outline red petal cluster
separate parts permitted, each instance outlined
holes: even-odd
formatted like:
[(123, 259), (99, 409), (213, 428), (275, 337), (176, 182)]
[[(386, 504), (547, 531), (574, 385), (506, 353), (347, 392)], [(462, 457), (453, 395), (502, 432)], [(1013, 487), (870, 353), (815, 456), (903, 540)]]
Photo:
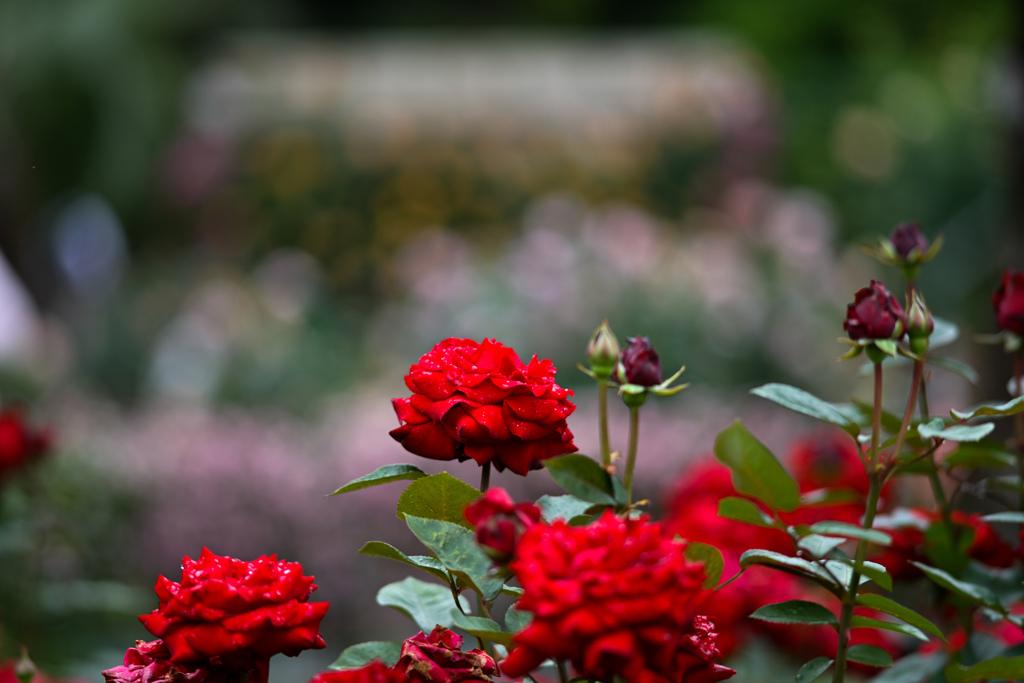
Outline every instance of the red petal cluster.
[(467, 652), (460, 650), (464, 639), (456, 633), (438, 624), (428, 637), (422, 631), (403, 642), (400, 658), (394, 666), (395, 670), (404, 674), (410, 683), (459, 683), (463, 681), (489, 681), (497, 669), (494, 659), (480, 649), (473, 649)]
[(879, 340), (902, 338), (907, 326), (904, 311), (895, 298), (880, 282), (873, 280), (869, 286), (861, 289), (856, 293), (854, 302), (848, 306), (844, 328), (852, 340), (870, 339)]
[(477, 341), (451, 338), (440, 343), (411, 367), (404, 381), (413, 394), (410, 398), (393, 399), (393, 406), (402, 425), (389, 433), (409, 452), (436, 460), (473, 459), (481, 466), (492, 461), (500, 472), (506, 467), (520, 475), (538, 467), (545, 458), (576, 451), (566, 419), (576, 408), (567, 398), (574, 393), (555, 384), (555, 369), (550, 360), (538, 360), (536, 355), (525, 365), (513, 350), (493, 340)]
[(227, 669), (215, 666), (207, 662), (194, 665), (175, 663), (170, 660), (170, 652), (162, 639), (148, 642), (138, 640), (135, 647), (127, 649), (123, 665), (101, 672), (106, 683), (226, 683), (233, 678)]
[(408, 683), (405, 675), (389, 667), (378, 660), (374, 661), (360, 668), (338, 671), (328, 671), (317, 674), (309, 683)]
[(527, 502), (516, 504), (505, 490), (500, 488), (491, 488), (479, 499), (467, 506), (464, 513), (468, 521), (476, 527), (476, 541), (496, 563), (505, 564), (513, 559), (518, 540), (526, 529), (541, 521), (541, 509), (534, 504)]
[(996, 315), (998, 325), (1001, 329), (1024, 337), (1024, 271), (1016, 271), (1006, 270), (999, 288), (993, 293), (992, 300)]
[(685, 560), (685, 543), (675, 542), (647, 518), (621, 519), (608, 512), (586, 527), (571, 527), (560, 520), (551, 525), (535, 524), (524, 533), (511, 566), (525, 592), (516, 607), (533, 612), (534, 618), (528, 627), (514, 637), (516, 646), (500, 666), (505, 676), (518, 677), (531, 671), (547, 658), (569, 659), (580, 676), (608, 681), (617, 675), (633, 683), (710, 683), (730, 678), (735, 671), (712, 662), (720, 656), (715, 644), (716, 635), (709, 619), (696, 614), (709, 592), (700, 587), (705, 578), (703, 566)]
[(216, 555), (205, 548), (197, 561), (184, 557), (180, 584), (160, 576), (155, 588), (160, 601), (158, 609), (138, 618), (147, 629), (165, 642), (173, 663), (197, 663), (209, 660), (234, 670), (252, 670), (265, 681), (265, 662), (279, 652), (293, 657), (303, 650), (326, 647), (318, 628), (330, 604), (307, 602), (315, 587), (312, 577), (303, 575), (301, 564), (277, 560), (275, 556), (263, 556), (250, 563)]
[(0, 411), (0, 478), (42, 456), (50, 447), (51, 437), (47, 431), (34, 429), (29, 425), (21, 411), (14, 408), (8, 408)]

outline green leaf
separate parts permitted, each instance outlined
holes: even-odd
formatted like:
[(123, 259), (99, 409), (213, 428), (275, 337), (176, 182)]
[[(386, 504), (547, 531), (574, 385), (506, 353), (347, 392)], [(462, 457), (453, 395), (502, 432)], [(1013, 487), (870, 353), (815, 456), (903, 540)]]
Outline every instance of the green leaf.
[(838, 620), (832, 612), (820, 604), (803, 600), (791, 600), (762, 606), (750, 615), (751, 618), (772, 623), (787, 624), (799, 623), (813, 625), (826, 625), (838, 627)]
[(964, 425), (958, 424), (946, 427), (942, 418), (935, 418), (927, 423), (918, 425), (917, 430), (922, 439), (940, 438), (948, 440), (963, 442), (972, 442), (979, 441), (993, 431), (996, 426), (992, 423), (986, 423), (978, 425)]
[(952, 358), (948, 358), (929, 356), (926, 360), (927, 364), (944, 369), (953, 373), (959, 375), (973, 384), (977, 385), (980, 379), (977, 371), (967, 364)]
[(887, 630), (910, 636), (921, 640), (925, 642), (929, 642), (929, 638), (924, 632), (917, 628), (908, 624), (891, 622), (859, 615), (854, 615), (851, 619), (851, 628), (873, 628)]
[(407, 514), (405, 520), (411, 530), (422, 543), (434, 553), (440, 563), (453, 573), (465, 577), (484, 598), (489, 601), (495, 599), (500, 593), (504, 584), (504, 579), (491, 573), (493, 564), (476, 542), (475, 534), (464, 527), (453, 523), (439, 520), (417, 517)]
[(457, 609), (451, 608), (451, 618), (453, 626), (463, 630), (472, 635), (506, 645), (511, 643), (513, 634), (504, 631), (498, 623), (486, 618), (466, 615)]
[(810, 534), (800, 539), (797, 543), (798, 547), (806, 551), (816, 558), (822, 558), (827, 557), (832, 550), (846, 542), (846, 539), (815, 534)]
[(769, 383), (751, 390), (750, 393), (765, 398), (796, 412), (815, 418), (840, 427), (855, 437), (859, 432), (859, 428), (833, 405), (801, 389), (789, 385), (777, 383)]
[(505, 585), (501, 592), (505, 595), (518, 599), (522, 597), (525, 592), (523, 588)]
[(535, 502), (541, 510), (544, 519), (550, 523), (557, 519), (562, 519), (568, 522), (574, 518), (584, 514), (592, 504), (570, 495), (553, 496), (543, 495)]
[[(740, 558), (741, 569), (746, 569), (755, 564), (767, 566), (813, 580), (834, 593), (839, 594), (844, 593), (849, 581), (849, 570), (843, 565), (837, 566), (841, 573), (837, 575), (840, 584), (818, 563), (788, 556), (772, 551), (760, 549), (752, 549), (743, 553)], [(844, 576), (846, 581), (843, 585)]]
[(504, 617), (506, 630), (513, 634), (520, 632), (527, 627), (532, 620), (533, 616), (531, 612), (523, 610), (516, 609), (515, 606), (510, 606), (506, 612)]
[(447, 473), (440, 473), (419, 479), (410, 484), (399, 498), (397, 513), (401, 520), (407, 515), (450, 522), (472, 529), (472, 525), (464, 517), (464, 507), (481, 496), (481, 492)]
[[(863, 561), (861, 568), (861, 584), (868, 580), (873, 581), (882, 588), (887, 591), (892, 591), (892, 579), (883, 565), (869, 561)], [(853, 559), (842, 558), (829, 561), (843, 564), (849, 567), (852, 574)]]
[(980, 585), (958, 580), (944, 571), (915, 561), (909, 562), (918, 568), (936, 583), (944, 588), (973, 602), (990, 608), (1002, 613), (1006, 611), (999, 602), (996, 596), (989, 588)]
[(910, 654), (901, 658), (890, 668), (881, 673), (872, 679), (870, 683), (920, 683), (929, 679), (941, 669), (946, 660), (945, 655), (937, 652), (926, 654)]
[(773, 528), (779, 526), (767, 515), (754, 503), (748, 499), (736, 497), (726, 497), (719, 500), (718, 516), (763, 527)]
[(402, 643), (387, 641), (373, 641), (357, 644), (349, 647), (342, 651), (339, 657), (328, 668), (338, 670), (360, 668), (376, 659), (389, 666), (393, 666), (400, 656)]
[(933, 349), (948, 345), (955, 341), (959, 335), (959, 327), (951, 321), (933, 315), (934, 328), (929, 338), (929, 347)]
[(849, 660), (876, 667), (887, 667), (892, 666), (893, 661), (888, 652), (881, 648), (876, 646), (865, 644), (859, 644), (848, 647), (847, 656)]
[(378, 541), (369, 541), (357, 552), (363, 555), (393, 559), (424, 570), (446, 582), (449, 580), (448, 573), (440, 562), (433, 557), (425, 556), (407, 556), (401, 551), (386, 543)]
[(937, 637), (945, 641), (945, 637), (941, 630), (927, 618), (887, 597), (870, 593), (864, 593), (857, 596), (856, 604), (867, 607), (886, 613)]
[[(454, 600), (452, 593), (448, 587), (422, 581), (409, 576), (401, 581), (386, 585), (377, 592), (377, 604), (394, 608), (410, 617), (422, 631), (428, 633), (437, 625), (451, 627), (452, 623), (450, 614)], [(470, 610), (469, 602), (460, 597), (460, 602), (464, 610)]]
[(617, 502), (611, 476), (599, 463), (585, 455), (577, 454), (569, 454), (543, 460), (543, 464), (557, 484), (570, 494), (588, 503), (615, 506)]
[(1024, 396), (1020, 396), (1010, 401), (999, 405), (984, 404), (979, 406), (968, 412), (963, 412), (955, 410), (951, 410), (951, 415), (958, 420), (963, 421), (980, 416), (1003, 416), (1010, 415), (1024, 411)]
[(850, 523), (831, 521), (821, 521), (810, 526), (810, 530), (815, 533), (863, 540), (883, 546), (889, 546), (892, 542), (890, 535), (880, 530), (874, 529), (866, 529)]
[(729, 467), (732, 472), (732, 482), (737, 491), (751, 496), (763, 502), (772, 509), (791, 511), (800, 505), (800, 497), (798, 485), (772, 453), (738, 420), (716, 437), (714, 449), (717, 459)]
[(369, 474), (351, 481), (328, 495), (336, 495), (400, 480), (413, 480), (428, 476), (424, 472), (414, 465), (404, 464), (393, 464), (381, 467)]
[(985, 521), (990, 522), (1023, 523), (1024, 523), (1024, 512), (1012, 511), (1006, 511), (985, 515), (981, 518)]
[(724, 560), (722, 554), (715, 546), (693, 541), (687, 543), (684, 553), (687, 560), (703, 563), (707, 579), (702, 584), (702, 588), (712, 588), (717, 585), (720, 580), (724, 567)]
[(820, 656), (805, 663), (798, 672), (795, 678), (795, 683), (811, 683), (819, 677), (832, 666), (834, 660), (826, 656)]
[(1014, 658), (996, 657), (980, 662), (969, 667), (959, 664), (952, 664), (944, 669), (944, 673), (949, 683), (962, 683), (985, 679), (996, 679), (1019, 680), (1024, 679), (1024, 656), (1012, 657)]
[(997, 445), (986, 445), (992, 442), (972, 443), (962, 444), (944, 458), (943, 462), (950, 467), (963, 466), (977, 468), (988, 468), (997, 469), (1014, 465), (1016, 461), (1014, 456)]

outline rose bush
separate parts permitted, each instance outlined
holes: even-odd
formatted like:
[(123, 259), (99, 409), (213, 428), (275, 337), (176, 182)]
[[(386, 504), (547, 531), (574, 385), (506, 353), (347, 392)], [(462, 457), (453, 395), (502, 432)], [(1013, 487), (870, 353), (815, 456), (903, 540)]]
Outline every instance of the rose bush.
[(460, 650), (464, 639), (456, 633), (438, 624), (428, 636), (421, 631), (404, 642), (399, 659), (393, 668), (404, 675), (410, 683), (459, 683), (463, 681), (490, 681), (491, 676), (496, 673), (497, 667), (493, 658), (480, 649), (473, 649), (467, 652)]
[(267, 661), (278, 652), (292, 657), (304, 650), (326, 647), (318, 628), (329, 606), (326, 602), (315, 603), (307, 601), (316, 587), (311, 576), (303, 576), (301, 564), (277, 560), (275, 556), (263, 556), (250, 563), (216, 555), (205, 548), (197, 561), (184, 557), (180, 584), (160, 575), (155, 587), (160, 606), (151, 613), (138, 617), (146, 629), (165, 642), (171, 662), (185, 664), (210, 661), (233, 670), (251, 670), (250, 683), (266, 680)]
[(517, 678), (533, 670), (548, 658), (569, 660), (580, 676), (608, 681), (619, 675), (632, 683), (708, 683), (729, 678), (736, 672), (713, 661), (719, 658), (712, 622), (697, 613), (710, 593), (700, 586), (705, 579), (704, 566), (685, 559), (685, 545), (664, 534), (661, 526), (643, 517), (625, 520), (608, 512), (585, 527), (572, 527), (561, 521), (533, 526), (524, 533), (511, 566), (524, 591), (517, 607), (533, 613), (533, 621), (514, 637), (515, 646), (502, 664), (503, 674)]
[(512, 349), (492, 340), (477, 341), (451, 338), (440, 343), (413, 365), (405, 378), (406, 385), (414, 393), (411, 397), (393, 399), (393, 406), (401, 424), (389, 434), (411, 453), (438, 460), (472, 459), (482, 466), (493, 462), (499, 471), (507, 468), (521, 475), (538, 468), (544, 459), (576, 451), (566, 419), (576, 408), (567, 398), (574, 393), (555, 384), (555, 369), (550, 360), (540, 360), (535, 356), (525, 365)]

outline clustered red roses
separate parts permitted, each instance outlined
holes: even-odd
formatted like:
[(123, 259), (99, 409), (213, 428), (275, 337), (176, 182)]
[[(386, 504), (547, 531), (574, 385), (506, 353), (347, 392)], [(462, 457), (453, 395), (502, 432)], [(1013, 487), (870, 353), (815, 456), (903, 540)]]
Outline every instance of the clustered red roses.
[(49, 450), (51, 439), (49, 432), (44, 429), (35, 429), (27, 421), (23, 413), (16, 408), (0, 409), (0, 480), (9, 474), (37, 460)]
[(700, 587), (705, 578), (703, 565), (688, 561), (684, 554), (685, 544), (674, 540), (646, 518), (622, 519), (609, 512), (585, 527), (572, 527), (561, 521), (533, 525), (522, 535), (511, 568), (525, 591), (517, 606), (534, 614), (532, 622), (514, 637), (515, 647), (501, 665), (505, 676), (521, 677), (549, 658), (569, 660), (580, 676), (608, 681), (618, 676), (633, 683), (711, 683), (729, 678), (736, 672), (713, 661), (719, 658), (712, 621), (697, 613), (709, 592)]
[(497, 669), (494, 659), (480, 649), (473, 649), (467, 652), (462, 651), (463, 638), (456, 633), (438, 624), (428, 636), (421, 631), (403, 643), (399, 660), (390, 668), (378, 660), (356, 669), (320, 673), (308, 683), (462, 683), (468, 681), (479, 681), (490, 682)]
[(405, 378), (406, 385), (414, 393), (411, 397), (393, 399), (393, 406), (401, 424), (389, 434), (411, 453), (438, 460), (472, 459), (482, 466), (492, 461), (499, 471), (507, 468), (521, 475), (538, 468), (544, 459), (576, 451), (566, 419), (576, 408), (567, 398), (574, 393), (555, 384), (555, 369), (550, 360), (538, 360), (536, 354), (527, 365), (521, 362), (514, 350), (493, 340), (477, 341), (451, 338), (440, 343), (413, 365)]
[(329, 606), (326, 602), (312, 603), (307, 600), (316, 588), (313, 577), (303, 575), (301, 565), (266, 556), (247, 562), (216, 555), (205, 548), (197, 561), (184, 557), (180, 584), (160, 575), (155, 588), (159, 598), (159, 608), (138, 618), (151, 633), (161, 639), (150, 643), (139, 643), (126, 654), (124, 666), (103, 672), (109, 683), (158, 680), (188, 681), (192, 683), (220, 679), (221, 672), (233, 679), (244, 673), (251, 683), (267, 683), (270, 657), (280, 653), (293, 657), (303, 650), (326, 647), (318, 628)]

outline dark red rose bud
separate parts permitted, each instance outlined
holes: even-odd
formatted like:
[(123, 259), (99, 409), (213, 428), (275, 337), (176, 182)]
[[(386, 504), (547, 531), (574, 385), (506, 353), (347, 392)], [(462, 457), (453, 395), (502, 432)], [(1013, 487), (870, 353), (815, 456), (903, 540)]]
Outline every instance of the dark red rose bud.
[(906, 261), (915, 251), (918, 256), (924, 255), (929, 249), (929, 243), (923, 234), (919, 224), (912, 222), (898, 224), (891, 234), (889, 239), (897, 256)]
[(872, 280), (869, 287), (863, 288), (856, 293), (854, 302), (848, 306), (844, 328), (852, 340), (872, 340), (901, 339), (906, 328), (906, 320), (904, 312), (894, 296), (879, 282)]
[(466, 507), (465, 514), (468, 521), (476, 527), (476, 539), (486, 554), (499, 564), (506, 564), (514, 558), (515, 549), (520, 537), (525, 530), (541, 520), (541, 511), (537, 506), (531, 503), (514, 504), (513, 500), (502, 488), (489, 489), (480, 499)]
[(36, 429), (30, 425), (21, 411), (16, 408), (7, 408), (0, 411), (0, 478), (15, 470), (30, 464), (42, 456), (49, 450), (51, 438), (48, 431)]
[(992, 300), (996, 315), (998, 325), (1001, 329), (1020, 336), (1024, 336), (1024, 271), (1016, 271), (1006, 270), (1000, 286), (992, 296)]
[(428, 636), (421, 632), (403, 642), (400, 658), (393, 669), (406, 675), (409, 683), (460, 683), (464, 681), (489, 681), (497, 669), (494, 659), (480, 649), (473, 649), (467, 652), (461, 652), (462, 636), (438, 624)]
[(621, 352), (619, 372), (621, 382), (648, 387), (660, 384), (663, 378), (661, 364), (657, 353), (651, 345), (648, 337), (635, 337), (627, 339), (627, 345)]

